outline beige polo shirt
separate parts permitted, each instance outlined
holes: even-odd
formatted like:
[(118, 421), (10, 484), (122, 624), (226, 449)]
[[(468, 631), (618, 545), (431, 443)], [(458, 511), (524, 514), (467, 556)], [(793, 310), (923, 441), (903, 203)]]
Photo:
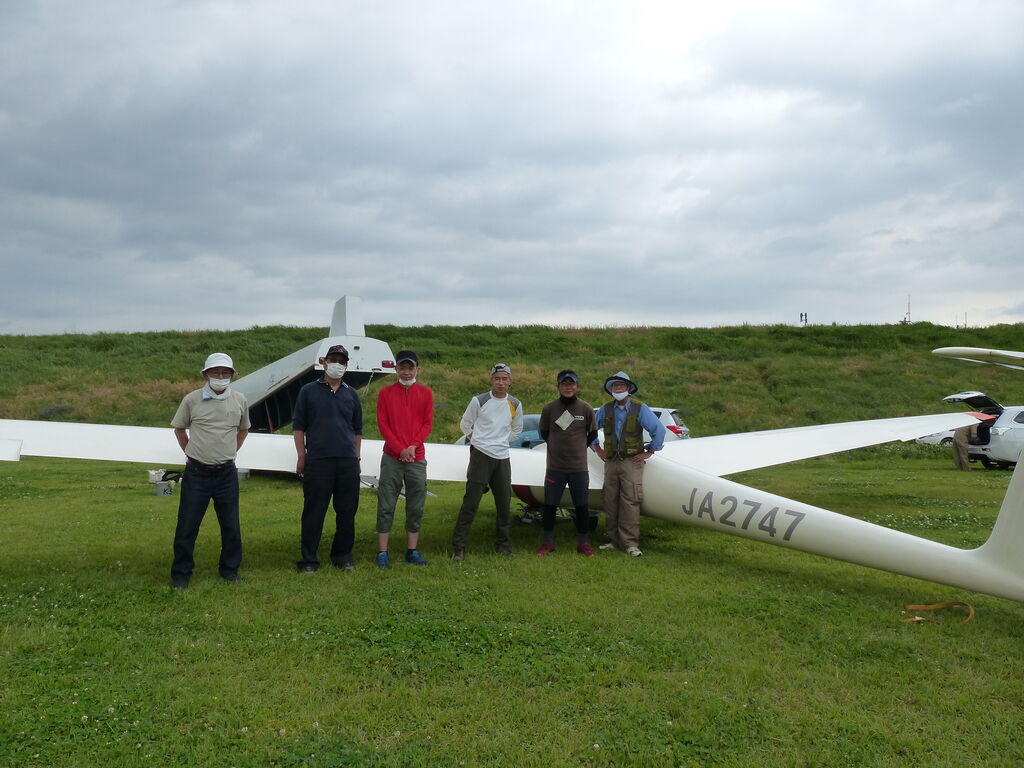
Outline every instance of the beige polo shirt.
[(237, 434), (239, 430), (248, 430), (250, 426), (247, 403), (243, 394), (230, 390), (227, 397), (223, 399), (210, 398), (204, 399), (204, 388), (186, 394), (171, 422), (171, 427), (189, 430), (189, 440), (185, 450), (186, 455), (204, 464), (221, 464), (236, 459)]

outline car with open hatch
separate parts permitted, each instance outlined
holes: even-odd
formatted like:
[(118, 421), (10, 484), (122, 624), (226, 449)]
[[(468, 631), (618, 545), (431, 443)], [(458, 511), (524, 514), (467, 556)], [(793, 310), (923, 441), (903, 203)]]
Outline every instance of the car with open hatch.
[(942, 401), (950, 403), (964, 403), (980, 413), (995, 417), (993, 421), (979, 423), (976, 432), (976, 436), (971, 438), (968, 450), (970, 460), (980, 462), (987, 468), (1007, 469), (1016, 465), (1024, 447), (1024, 406), (1004, 406), (983, 392), (975, 391), (966, 391), (944, 397)]

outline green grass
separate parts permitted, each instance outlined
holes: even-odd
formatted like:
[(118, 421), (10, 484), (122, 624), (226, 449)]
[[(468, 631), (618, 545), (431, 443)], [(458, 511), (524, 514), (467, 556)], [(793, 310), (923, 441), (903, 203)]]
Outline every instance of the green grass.
[[(432, 564), (423, 570), (397, 564), (385, 574), (372, 567), (374, 495), (364, 491), (357, 523), (357, 571), (351, 575), (327, 568), (311, 576), (295, 573), (301, 488), (293, 479), (259, 475), (242, 484), (245, 583), (231, 586), (216, 578), (218, 538), (212, 513), (200, 535), (194, 584), (182, 594), (167, 588), (176, 499), (154, 496), (141, 467), (92, 462), (28, 459), (0, 467), (0, 533), (6, 546), (0, 565), (0, 761), (15, 766), (141, 765), (330, 766), (346, 765), (745, 766), (1010, 766), (1024, 759), (1018, 736), (1024, 687), (1017, 670), (1024, 633), (1018, 604), (669, 523), (644, 520), (644, 559), (604, 553), (591, 560), (574, 555), (569, 526), (559, 528), (556, 555), (542, 559), (529, 554), (540, 541), (535, 527), (516, 525), (513, 542), (522, 554), (511, 561), (489, 553), (494, 515), (485, 497), (463, 567), (447, 560), (447, 544), (462, 486), (438, 483), (428, 504), (422, 547)], [(1009, 474), (953, 471), (946, 451), (909, 450), (842, 456), (746, 474), (742, 481), (963, 547), (981, 543), (995, 516)], [(972, 624), (952, 610), (921, 626), (904, 623), (904, 604), (969, 599), (979, 612)]]
[[(494, 512), (485, 497), (463, 567), (450, 563), (447, 545), (463, 488), (438, 483), (428, 504), (421, 546), (432, 565), (379, 572), (372, 566), (374, 495), (364, 490), (357, 526), (358, 571), (349, 575), (327, 568), (310, 577), (295, 573), (302, 488), (287, 477), (256, 476), (242, 485), (245, 583), (231, 586), (215, 578), (219, 541), (212, 512), (201, 531), (193, 586), (181, 594), (167, 587), (177, 498), (157, 498), (139, 466), (29, 458), (0, 469), (0, 766), (668, 766), (1018, 766), (1024, 761), (1019, 735), (1024, 697), (1019, 665), (1024, 629), (1016, 603), (670, 523), (644, 519), (641, 560), (604, 552), (592, 560), (575, 556), (569, 526), (559, 528), (555, 556), (535, 558), (540, 532), (523, 524), (514, 529), (517, 559), (489, 555)], [(646, 401), (680, 409), (696, 435), (943, 411), (941, 396), (964, 389), (984, 389), (1008, 404), (1020, 396), (1019, 377), (1008, 371), (935, 358), (929, 349), (949, 345), (1019, 348), (1020, 326), (960, 330), (917, 323), (909, 326), (577, 329), (371, 326), (368, 333), (419, 352), (437, 404), (434, 441), (453, 440), (465, 402), (486, 386), (486, 368), (499, 359), (515, 367), (513, 390), (533, 413), (554, 394), (553, 373), (574, 366), (592, 403), (605, 376), (625, 368), (639, 381)], [(246, 373), (325, 335), (325, 328), (252, 328), (246, 331), (0, 337), (0, 416), (165, 426), (208, 352), (224, 349)], [(1007, 472), (955, 472), (947, 449), (897, 445), (747, 473), (739, 481), (959, 547), (977, 547), (988, 535), (1009, 477)], [(924, 624), (905, 624), (904, 605), (958, 599), (972, 602), (978, 617), (969, 624), (953, 609)], [(367, 436), (374, 436), (375, 384), (364, 395)]]

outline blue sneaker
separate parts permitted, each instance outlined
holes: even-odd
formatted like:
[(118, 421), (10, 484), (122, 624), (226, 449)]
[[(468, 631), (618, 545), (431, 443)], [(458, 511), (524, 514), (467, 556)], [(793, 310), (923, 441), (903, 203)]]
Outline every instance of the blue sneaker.
[(419, 566), (425, 566), (429, 564), (417, 550), (413, 550), (406, 554), (403, 561), (407, 564)]
[(388, 552), (379, 552), (375, 559), (376, 566), (380, 569), (384, 570), (389, 569), (390, 565)]

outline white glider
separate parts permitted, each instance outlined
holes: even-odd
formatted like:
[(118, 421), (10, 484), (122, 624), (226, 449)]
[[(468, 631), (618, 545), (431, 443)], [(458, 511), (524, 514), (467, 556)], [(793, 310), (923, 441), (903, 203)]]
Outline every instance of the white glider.
[[(895, 440), (909, 441), (923, 435), (976, 422), (970, 413), (954, 413), (845, 423), (692, 439), (669, 444), (649, 462), (645, 472), (642, 513), (651, 516), (1019, 601), (1024, 601), (1024, 562), (1019, 554), (1024, 542), (1024, 478), (1013, 477), (989, 541), (975, 550), (962, 550), (799, 502), (724, 479), (723, 475)], [(25, 455), (138, 462), (150, 464), (181, 464), (181, 454), (171, 429), (11, 420), (0, 420), (0, 459)], [(294, 471), (294, 443), (289, 435), (251, 434), (237, 457), (240, 466), (269, 471)], [(464, 481), (469, 452), (465, 445), (427, 444), (428, 476), (432, 480)], [(545, 472), (545, 452), (519, 449), (512, 454), (512, 484), (541, 486)], [(382, 442), (363, 440), (363, 464), (368, 470), (379, 465)], [(601, 488), (604, 465), (591, 456), (591, 489)]]

